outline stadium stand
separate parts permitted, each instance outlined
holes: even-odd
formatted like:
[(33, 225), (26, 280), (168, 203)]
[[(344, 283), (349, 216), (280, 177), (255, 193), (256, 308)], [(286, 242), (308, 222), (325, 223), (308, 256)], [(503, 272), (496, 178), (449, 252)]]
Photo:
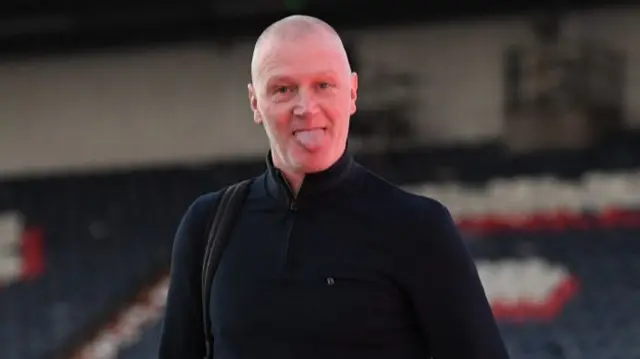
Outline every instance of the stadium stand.
[[(414, 192), (439, 199), (448, 206), (466, 236), (513, 358), (632, 358), (640, 355), (640, 323), (634, 309), (640, 302), (640, 244), (635, 238), (640, 232), (640, 171), (628, 170), (638, 156), (591, 155), (587, 164), (584, 154), (560, 153), (509, 159), (486, 155), (494, 148), (457, 150), (458, 158), (447, 152), (407, 155), (396, 154), (381, 158), (363, 156), (363, 161)], [(155, 357), (173, 233), (184, 210), (196, 196), (263, 170), (261, 162), (242, 165), (217, 165), (212, 167), (11, 181), (1, 184), (2, 213), (21, 213), (23, 228), (40, 228), (42, 235), (42, 257), (38, 272), (0, 288), (0, 357), (8, 359), (72, 358), (78, 359), (111, 358), (139, 359)], [(24, 242), (19, 252), (24, 258), (27, 252)], [(453, 180), (446, 182), (439, 181), (444, 174)], [(602, 158), (600, 165), (594, 165), (594, 158)]]

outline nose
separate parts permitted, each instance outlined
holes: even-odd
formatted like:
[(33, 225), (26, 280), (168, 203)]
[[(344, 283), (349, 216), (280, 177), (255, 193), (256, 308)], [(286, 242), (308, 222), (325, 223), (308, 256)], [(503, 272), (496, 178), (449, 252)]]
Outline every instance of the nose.
[(318, 111), (318, 102), (315, 96), (312, 91), (304, 90), (300, 90), (297, 95), (296, 103), (294, 107), (293, 112), (295, 116), (305, 117), (307, 116), (316, 114)]

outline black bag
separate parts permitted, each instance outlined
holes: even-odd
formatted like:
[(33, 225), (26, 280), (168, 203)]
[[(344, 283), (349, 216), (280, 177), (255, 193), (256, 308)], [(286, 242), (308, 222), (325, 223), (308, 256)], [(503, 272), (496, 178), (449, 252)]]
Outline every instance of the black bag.
[(211, 359), (212, 355), (212, 340), (210, 328), (209, 303), (210, 299), (211, 285), (223, 251), (229, 240), (231, 230), (246, 198), (251, 180), (245, 180), (221, 190), (220, 198), (214, 211), (215, 215), (208, 231), (207, 242), (205, 249), (203, 260), (201, 284), (202, 292), (202, 305), (204, 325), (205, 345), (205, 359)]

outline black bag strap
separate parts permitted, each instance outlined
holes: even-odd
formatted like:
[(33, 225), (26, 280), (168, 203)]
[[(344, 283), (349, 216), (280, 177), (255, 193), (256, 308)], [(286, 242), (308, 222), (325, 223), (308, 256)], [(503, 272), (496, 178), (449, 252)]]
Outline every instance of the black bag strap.
[(229, 235), (237, 216), (241, 209), (247, 194), (251, 180), (246, 180), (232, 185), (221, 190), (220, 198), (214, 210), (215, 215), (207, 233), (207, 243), (205, 249), (202, 270), (201, 286), (202, 290), (202, 305), (204, 325), (205, 345), (205, 359), (210, 359), (212, 354), (212, 336), (210, 330), (210, 324), (209, 307), (211, 287), (216, 270), (223, 251), (229, 240)]

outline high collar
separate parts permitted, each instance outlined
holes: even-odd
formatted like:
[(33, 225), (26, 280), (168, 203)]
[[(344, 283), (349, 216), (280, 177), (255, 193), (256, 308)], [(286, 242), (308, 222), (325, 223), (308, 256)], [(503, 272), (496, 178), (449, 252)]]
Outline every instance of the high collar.
[(323, 171), (306, 175), (299, 190), (298, 195), (294, 196), (283, 174), (279, 169), (275, 167), (272, 160), (271, 151), (268, 152), (266, 159), (267, 168), (266, 183), (267, 190), (271, 196), (277, 200), (289, 205), (294, 201), (306, 201), (319, 196), (325, 196), (330, 190), (338, 188), (348, 176), (352, 170), (354, 161), (353, 157), (347, 151), (330, 167)]

